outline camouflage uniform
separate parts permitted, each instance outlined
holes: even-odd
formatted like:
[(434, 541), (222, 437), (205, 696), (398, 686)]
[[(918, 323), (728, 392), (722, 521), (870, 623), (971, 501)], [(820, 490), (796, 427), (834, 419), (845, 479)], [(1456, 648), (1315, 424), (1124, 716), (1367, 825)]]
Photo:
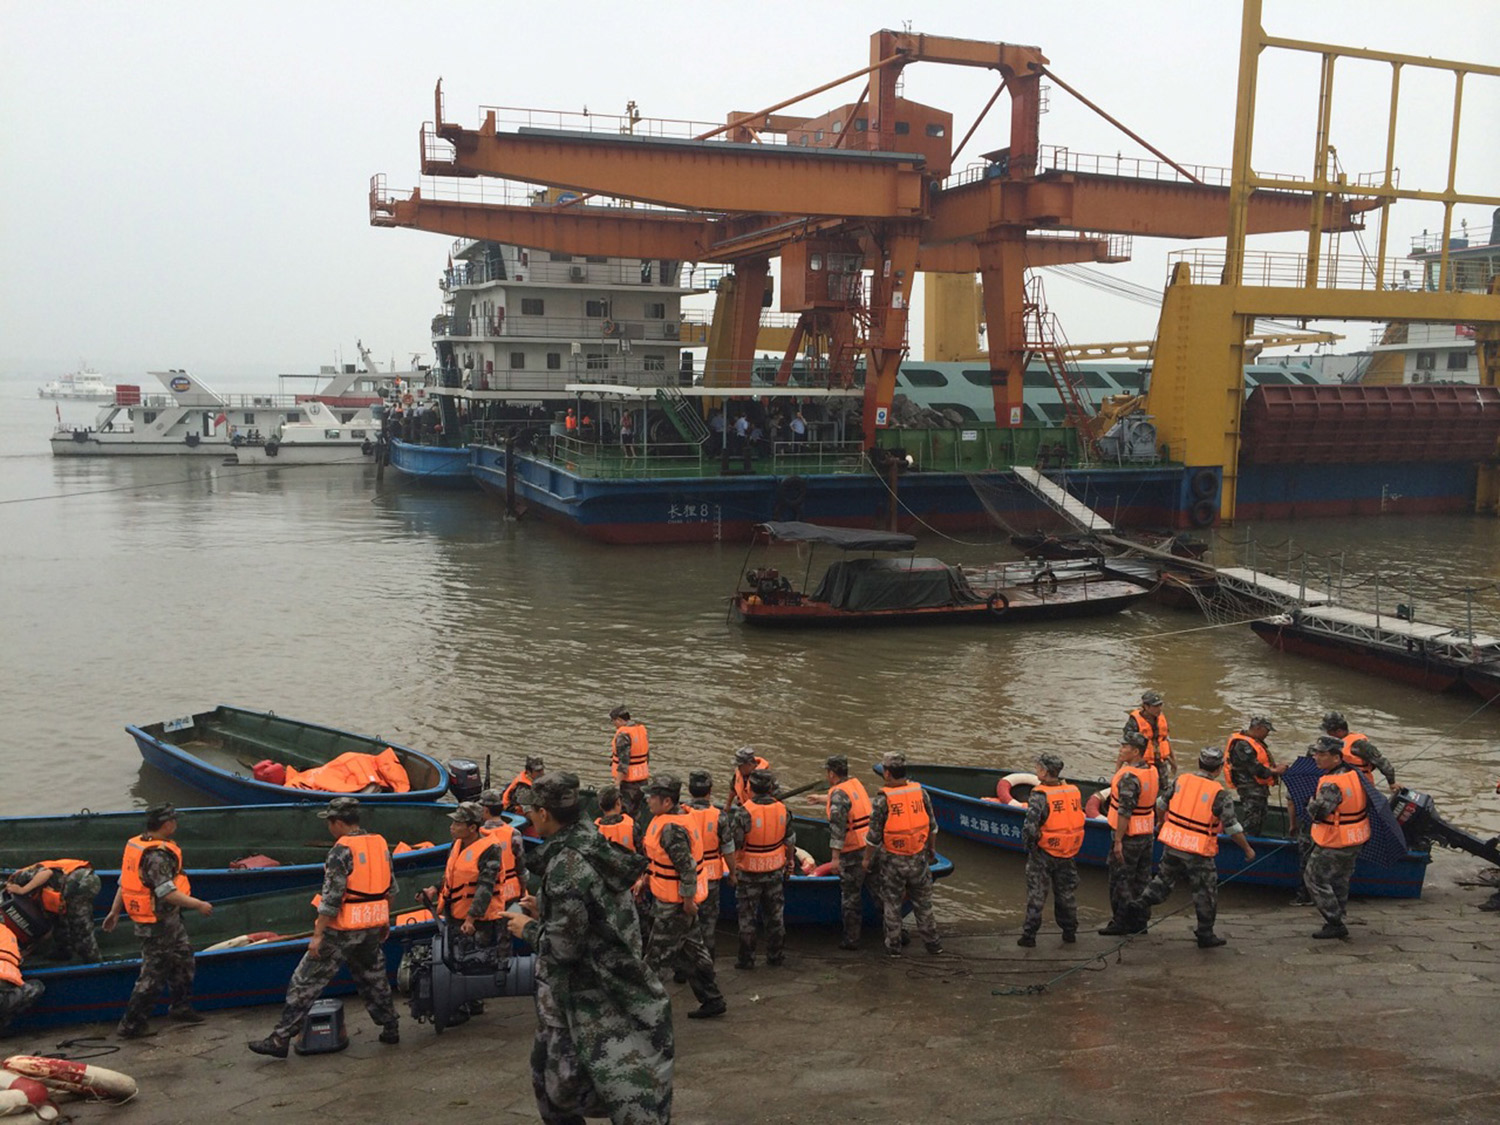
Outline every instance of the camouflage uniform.
[[(644, 805), (645, 782), (620, 780), (616, 783), (620, 793), (620, 809), (638, 822), (642, 819), (642, 809)], [(618, 730), (612, 744), (612, 766), (629, 762), (631, 754), (632, 738), (625, 730)], [(624, 770), (620, 768), (622, 775)]]
[[(56, 918), (52, 935), (53, 943), (52, 956), (55, 960), (64, 961), (76, 958), (87, 963), (100, 961), (100, 952), (93, 922), (95, 902), (101, 888), (100, 878), (91, 866), (84, 866), (64, 874), (54, 868), (45, 886), (61, 895), (62, 911)], [(41, 865), (33, 865), (15, 873), (10, 881), (24, 885), (41, 872)], [(40, 899), (40, 888), (34, 894)]]
[(539, 919), (528, 922), (522, 936), (538, 953), (536, 1000), (538, 1027), (531, 1056), (532, 1079), (540, 1118), (547, 1125), (581, 1125), (584, 1116), (607, 1116), (618, 1125), (643, 1125), (669, 1122), (671, 1114), (674, 1044), (670, 1004), (662, 983), (640, 956), (641, 936), (629, 890), (648, 865), (644, 857), (610, 845), (585, 822), (561, 828), (528, 858), (528, 867), (541, 883), (536, 895)]
[[(119, 1031), (138, 1031), (144, 1027), (163, 990), (169, 992), (171, 1013), (191, 1011), (191, 996), (195, 970), (192, 945), (183, 924), (179, 908), (164, 901), (159, 894), (155, 898), (154, 907), (158, 922), (134, 925), (136, 936), (141, 940), (142, 960), (140, 972), (119, 1025)], [(170, 887), (179, 872), (178, 860), (168, 848), (152, 847), (140, 859), (139, 874), (143, 886), (150, 888)]]
[(1364, 762), (1368, 763), (1371, 768), (1384, 776), (1388, 786), (1394, 786), (1396, 782), (1396, 772), (1394, 767), (1378, 748), (1368, 738), (1361, 738), (1349, 748), (1352, 755)]
[[(373, 1022), (387, 1028), (399, 1022), (392, 998), (383, 945), (388, 933), (388, 926), (349, 930), (325, 929), (322, 938), (322, 956), (305, 953), (289, 981), (284, 1009), (271, 1037), (284, 1041), (296, 1034), (313, 1003), (336, 974), (340, 965), (345, 963)], [(328, 853), (318, 915), (331, 919), (339, 913), (353, 866), (353, 856), (347, 845), (335, 844)], [(398, 888), (393, 875), (389, 896), (393, 898)], [(354, 828), (349, 835), (363, 835), (365, 830)]]
[[(1140, 897), (1150, 880), (1155, 837), (1151, 832), (1127, 836), (1121, 838), (1122, 861), (1116, 861), (1112, 849), (1107, 864), (1110, 905), (1114, 921), (1123, 923), (1126, 916), (1126, 907), (1132, 901)], [(1116, 817), (1127, 822), (1134, 813), (1141, 795), (1139, 778), (1127, 772), (1119, 779)]]
[[(748, 968), (753, 966), (757, 940), (757, 911), (765, 931), (767, 965), (780, 965), (784, 959), (785, 926), (784, 917), (786, 868), (782, 867), (770, 872), (749, 872), (741, 868), (736, 873), (735, 884), (739, 947), (737, 967)], [(734, 849), (742, 852), (750, 825), (750, 813), (741, 806), (733, 820)], [(784, 845), (795, 852), (796, 840), (789, 812)], [(778, 803), (769, 794), (751, 797), (750, 805)]]
[[(1165, 846), (1158, 872), (1136, 903), (1148, 907), (1164, 902), (1179, 880), (1186, 880), (1193, 897), (1198, 923), (1196, 932), (1200, 939), (1212, 936), (1216, 919), (1218, 875), (1215, 856), (1203, 856)], [(1233, 795), (1222, 787), (1214, 798), (1212, 813), (1220, 822), (1220, 834), (1232, 836), (1242, 833), (1243, 829), (1236, 818)], [(1176, 789), (1176, 782), (1163, 789), (1158, 799), (1158, 807), (1165, 811)]]
[[(648, 965), (660, 975), (664, 986), (673, 970), (682, 970), (695, 997), (701, 1005), (720, 1005), (724, 999), (717, 985), (713, 962), (695, 919), (686, 914), (680, 902), (655, 901), (651, 910), (651, 930), (644, 954)], [(679, 894), (684, 902), (696, 897), (696, 867), (687, 830), (680, 824), (669, 823), (661, 831), (659, 841), (678, 873)]]
[(1267, 813), (1271, 786), (1260, 784), (1261, 780), (1271, 779), (1275, 776), (1261, 764), (1253, 746), (1242, 738), (1236, 737), (1229, 744), (1226, 767), (1239, 800), (1239, 818), (1247, 834), (1260, 835)]
[[(1348, 898), (1350, 883), (1362, 844), (1339, 848), (1324, 847), (1311, 841), (1310, 826), (1313, 821), (1329, 819), (1342, 802), (1343, 794), (1337, 784), (1322, 783), (1307, 804), (1308, 837), (1310, 850), (1305, 867), (1304, 881), (1314, 903), (1326, 921), (1332, 925), (1342, 925)], [(1349, 772), (1353, 767), (1342, 766), (1329, 773)]]
[(0, 1035), (4, 1035), (12, 1021), (31, 1008), (46, 990), (42, 982), (33, 980), (23, 980), (22, 984), (18, 986), (5, 982), (0, 982)]
[(884, 942), (888, 954), (899, 955), (901, 947), (901, 907), (903, 898), (910, 897), (918, 933), (929, 946), (939, 945), (939, 938), (932, 905), (932, 880), (930, 866), (934, 856), (936, 824), (928, 794), (923, 790), (923, 803), (930, 825), (926, 849), (916, 855), (903, 856), (883, 851), (885, 825), (888, 813), (888, 802), (883, 787), (871, 796), (872, 806), (866, 846), (876, 851), (878, 893), (883, 911)]
[(1032, 790), (1022, 828), (1022, 841), (1028, 852), (1025, 872), (1027, 892), (1025, 912), (1022, 930), (1023, 935), (1034, 936), (1040, 927), (1049, 886), (1054, 896), (1054, 916), (1066, 940), (1072, 940), (1078, 927), (1076, 893), (1079, 880), (1075, 858), (1052, 856), (1037, 845), (1048, 814), (1048, 797), (1038, 789)]
[[(495, 885), (500, 873), (503, 858), (499, 845), (493, 845), (482, 850), (477, 859), (478, 872), (477, 881), (473, 897), (469, 904), (468, 917), (474, 918), (474, 934), (471, 939), (459, 932), (460, 921), (455, 920), (450, 932), (456, 942), (470, 941), (477, 946), (494, 946), (497, 938), (497, 923), (493, 921), (484, 921), (480, 918), (489, 908), (494, 895)], [(512, 838), (518, 843), (521, 837), (519, 832)], [(462, 850), (455, 842), (454, 848)]]
[(857, 943), (861, 938), (863, 915), (862, 889), (866, 881), (863, 867), (864, 847), (843, 851), (852, 806), (849, 796), (842, 790), (832, 790), (828, 800), (830, 854), (838, 859), (843, 937), (845, 944)]
[[(707, 899), (699, 905), (698, 926), (700, 935), (712, 961), (716, 956), (716, 929), (720, 914), (721, 892), (721, 879), (709, 879)], [(731, 813), (721, 809), (718, 824), (718, 841), (721, 856), (726, 859), (736, 851), (733, 828), (736, 819)], [(707, 809), (715, 807), (710, 797), (690, 797), (684, 806), (695, 809)]]

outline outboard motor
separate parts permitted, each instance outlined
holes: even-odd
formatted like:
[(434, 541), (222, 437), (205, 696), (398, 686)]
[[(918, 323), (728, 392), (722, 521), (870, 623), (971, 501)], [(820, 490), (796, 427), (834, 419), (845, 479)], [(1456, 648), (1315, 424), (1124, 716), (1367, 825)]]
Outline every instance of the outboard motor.
[(1434, 802), (1429, 795), (1404, 788), (1391, 797), (1391, 807), (1409, 843), (1415, 846), (1437, 842), (1469, 853), (1500, 866), (1500, 837), (1484, 841), (1445, 822), (1438, 816)]
[(9, 894), (0, 894), (0, 923), (11, 929), (16, 936), (19, 946), (24, 950), (49, 933), (52, 928), (51, 918), (38, 902), (27, 896), (17, 896)]
[(431, 1021), (438, 1034), (455, 1021), (457, 1010), (471, 1001), (504, 996), (534, 995), (536, 955), (509, 955), (510, 939), (503, 931), (496, 946), (478, 946), (455, 930), (450, 932), (448, 919), (438, 918), (438, 932), (431, 940), (430, 955), (413, 957), (409, 976), (410, 1014), (418, 1022)]
[(484, 788), (478, 763), (469, 759), (456, 758), (448, 760), (446, 768), (449, 782), (449, 790), (459, 802), (475, 801)]

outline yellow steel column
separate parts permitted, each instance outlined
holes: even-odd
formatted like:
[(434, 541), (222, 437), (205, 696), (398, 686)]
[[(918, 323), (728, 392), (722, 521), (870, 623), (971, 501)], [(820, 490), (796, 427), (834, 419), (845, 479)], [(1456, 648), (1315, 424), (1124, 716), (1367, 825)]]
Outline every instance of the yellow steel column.
[(978, 324), (980, 319), (978, 287), (974, 274), (924, 272), (924, 358), (930, 361), (954, 361), (972, 359), (979, 350)]

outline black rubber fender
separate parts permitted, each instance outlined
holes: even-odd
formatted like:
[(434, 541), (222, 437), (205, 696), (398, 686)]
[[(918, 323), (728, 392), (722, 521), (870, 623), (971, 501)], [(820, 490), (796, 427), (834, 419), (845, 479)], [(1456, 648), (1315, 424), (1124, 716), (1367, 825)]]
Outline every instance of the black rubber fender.
[(1189, 518), (1194, 527), (1207, 527), (1213, 524), (1217, 516), (1217, 506), (1207, 499), (1200, 499), (1192, 505), (1189, 511)]
[(361, 444), (361, 451), (363, 455), (370, 456), (374, 451), (374, 444), (368, 439)]
[(995, 616), (1002, 616), (1009, 608), (1009, 600), (1004, 593), (997, 591), (989, 597), (986, 606), (988, 612)]
[(1201, 468), (1194, 473), (1190, 483), (1190, 489), (1194, 497), (1200, 500), (1211, 500), (1217, 492), (1219, 487), (1218, 475), (1211, 468)]
[(269, 458), (273, 458), (277, 456), (279, 452), (279, 441), (273, 438), (265, 442), (264, 449), (265, 456)]
[(807, 482), (800, 476), (794, 475), (781, 479), (777, 487), (777, 499), (779, 503), (791, 509), (800, 509), (807, 496)]

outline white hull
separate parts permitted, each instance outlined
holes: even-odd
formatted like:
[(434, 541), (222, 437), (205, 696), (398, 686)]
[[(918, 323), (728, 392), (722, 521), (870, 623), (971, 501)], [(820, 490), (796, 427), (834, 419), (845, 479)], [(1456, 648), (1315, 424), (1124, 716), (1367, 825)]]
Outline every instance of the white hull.
[(364, 453), (365, 442), (308, 442), (282, 441), (270, 455), (265, 445), (245, 444), (237, 447), (225, 440), (205, 441), (190, 447), (183, 441), (144, 441), (121, 435), (91, 433), (80, 439), (67, 435), (54, 436), (51, 440), (52, 454), (59, 457), (203, 457), (255, 465), (325, 465), (373, 463), (373, 450)]
[(82, 391), (66, 389), (53, 389), (49, 387), (43, 387), (38, 390), (39, 398), (68, 401), (111, 402), (115, 399), (115, 390), (111, 388), (98, 390)]

